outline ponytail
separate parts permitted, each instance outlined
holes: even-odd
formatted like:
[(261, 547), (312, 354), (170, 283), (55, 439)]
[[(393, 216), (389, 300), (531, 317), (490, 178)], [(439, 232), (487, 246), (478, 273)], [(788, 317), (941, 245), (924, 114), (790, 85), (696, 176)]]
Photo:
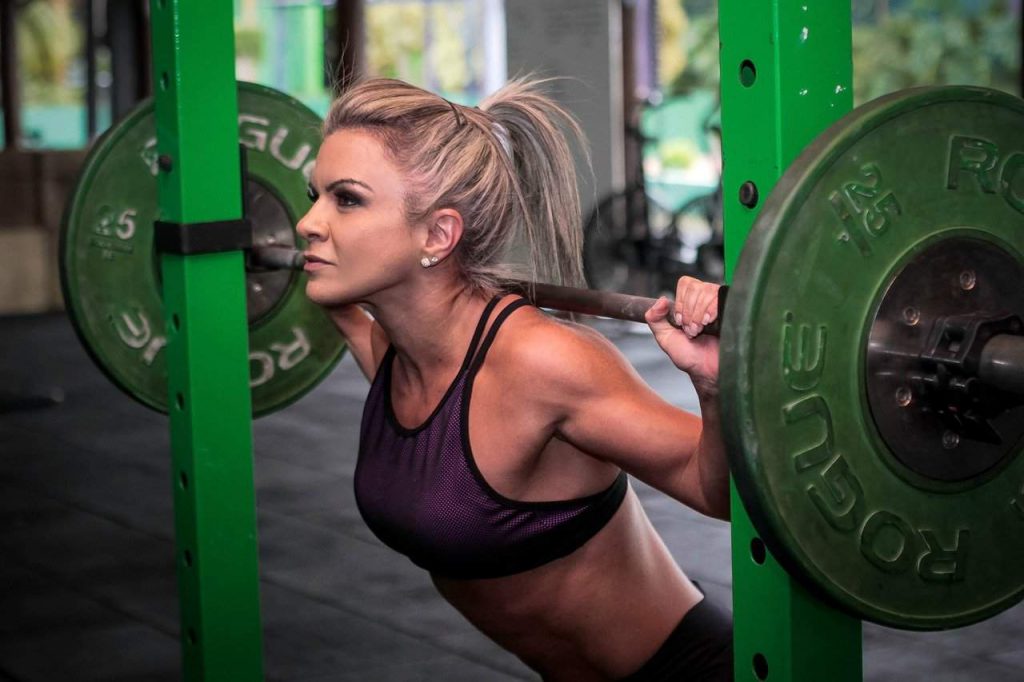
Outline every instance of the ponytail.
[(589, 163), (583, 131), (572, 115), (541, 91), (544, 82), (520, 79), (511, 82), (486, 99), (480, 106), (506, 132), (513, 154), (516, 184), (516, 198), (520, 214), (522, 238), (528, 248), (531, 279), (577, 286), (583, 286), (581, 212), (575, 165), (570, 140), (576, 141)]

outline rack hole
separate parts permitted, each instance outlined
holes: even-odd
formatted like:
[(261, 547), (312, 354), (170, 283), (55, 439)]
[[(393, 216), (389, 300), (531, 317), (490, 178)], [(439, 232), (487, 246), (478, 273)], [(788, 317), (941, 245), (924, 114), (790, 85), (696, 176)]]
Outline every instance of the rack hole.
[(755, 82), (757, 77), (756, 66), (750, 59), (742, 61), (740, 68), (740, 79), (742, 86), (750, 88)]
[(764, 542), (759, 538), (755, 538), (751, 541), (750, 546), (751, 556), (755, 563), (762, 565), (766, 561), (767, 551)]
[(767, 680), (769, 672), (767, 659), (762, 653), (756, 653), (753, 658), (753, 667), (755, 675), (758, 680)]
[(742, 205), (748, 208), (753, 208), (757, 206), (759, 199), (759, 192), (756, 184), (752, 181), (748, 180), (741, 185), (739, 192), (739, 200)]

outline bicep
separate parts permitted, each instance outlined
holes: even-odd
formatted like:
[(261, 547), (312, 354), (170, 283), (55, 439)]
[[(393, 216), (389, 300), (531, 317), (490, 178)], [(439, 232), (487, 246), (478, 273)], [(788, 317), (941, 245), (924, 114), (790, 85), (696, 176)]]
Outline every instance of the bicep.
[[(617, 349), (604, 339), (582, 338), (575, 348), (563, 349), (558, 362), (547, 365), (553, 378), (549, 399), (557, 403), (553, 410), (559, 417), (555, 427), (558, 436), (594, 457), (614, 464), (641, 480), (691, 506), (699, 505), (703, 495), (689, 468), (699, 445), (702, 427), (700, 418), (669, 403), (648, 386)], [(686, 381), (681, 372), (678, 381)]]
[(564, 438), (582, 450), (598, 458), (615, 464), (635, 477), (691, 506), (699, 503), (701, 493), (693, 480), (687, 476), (687, 469), (696, 452), (702, 430), (700, 417), (669, 404), (636, 377), (630, 381), (617, 380), (606, 383), (595, 379), (596, 394), (581, 400), (571, 407), (560, 429)]

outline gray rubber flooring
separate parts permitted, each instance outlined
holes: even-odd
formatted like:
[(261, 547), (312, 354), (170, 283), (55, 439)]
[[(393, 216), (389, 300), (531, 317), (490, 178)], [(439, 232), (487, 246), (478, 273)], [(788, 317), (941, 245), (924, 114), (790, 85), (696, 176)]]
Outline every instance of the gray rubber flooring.
[[(175, 680), (180, 674), (168, 438), (165, 418), (136, 404), (106, 381), (80, 348), (65, 316), (0, 317), (0, 408), (0, 475), (0, 681)], [(500, 681), (536, 679), (521, 663), (479, 635), (434, 593), (426, 574), (378, 543), (360, 522), (351, 491), (359, 417), (366, 384), (348, 357), (324, 383), (294, 406), (255, 422), (255, 464), (260, 542), (265, 674), (268, 681)], [(1018, 606), (984, 623), (941, 633), (912, 633), (864, 625), (866, 680), (1024, 681), (1024, 607)], [(645, 507), (681, 565), (720, 604), (730, 601), (729, 526), (700, 516), (656, 492), (638, 485)], [(692, 409), (696, 399), (685, 377), (673, 370), (647, 335), (603, 327), (650, 383), (671, 401)], [(55, 388), (65, 396), (58, 406), (13, 410), (8, 398), (45, 394)]]

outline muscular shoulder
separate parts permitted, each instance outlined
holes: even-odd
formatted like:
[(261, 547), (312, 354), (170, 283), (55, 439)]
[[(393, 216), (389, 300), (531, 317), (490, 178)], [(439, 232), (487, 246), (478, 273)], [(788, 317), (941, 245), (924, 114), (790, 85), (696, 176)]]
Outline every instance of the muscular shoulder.
[(535, 308), (523, 308), (509, 317), (502, 332), (496, 339), (488, 365), (493, 361), (494, 368), (516, 384), (526, 388), (531, 398), (557, 403), (583, 399), (592, 394), (614, 389), (616, 384), (631, 384), (641, 380), (616, 347), (597, 331), (583, 325), (554, 318)]

